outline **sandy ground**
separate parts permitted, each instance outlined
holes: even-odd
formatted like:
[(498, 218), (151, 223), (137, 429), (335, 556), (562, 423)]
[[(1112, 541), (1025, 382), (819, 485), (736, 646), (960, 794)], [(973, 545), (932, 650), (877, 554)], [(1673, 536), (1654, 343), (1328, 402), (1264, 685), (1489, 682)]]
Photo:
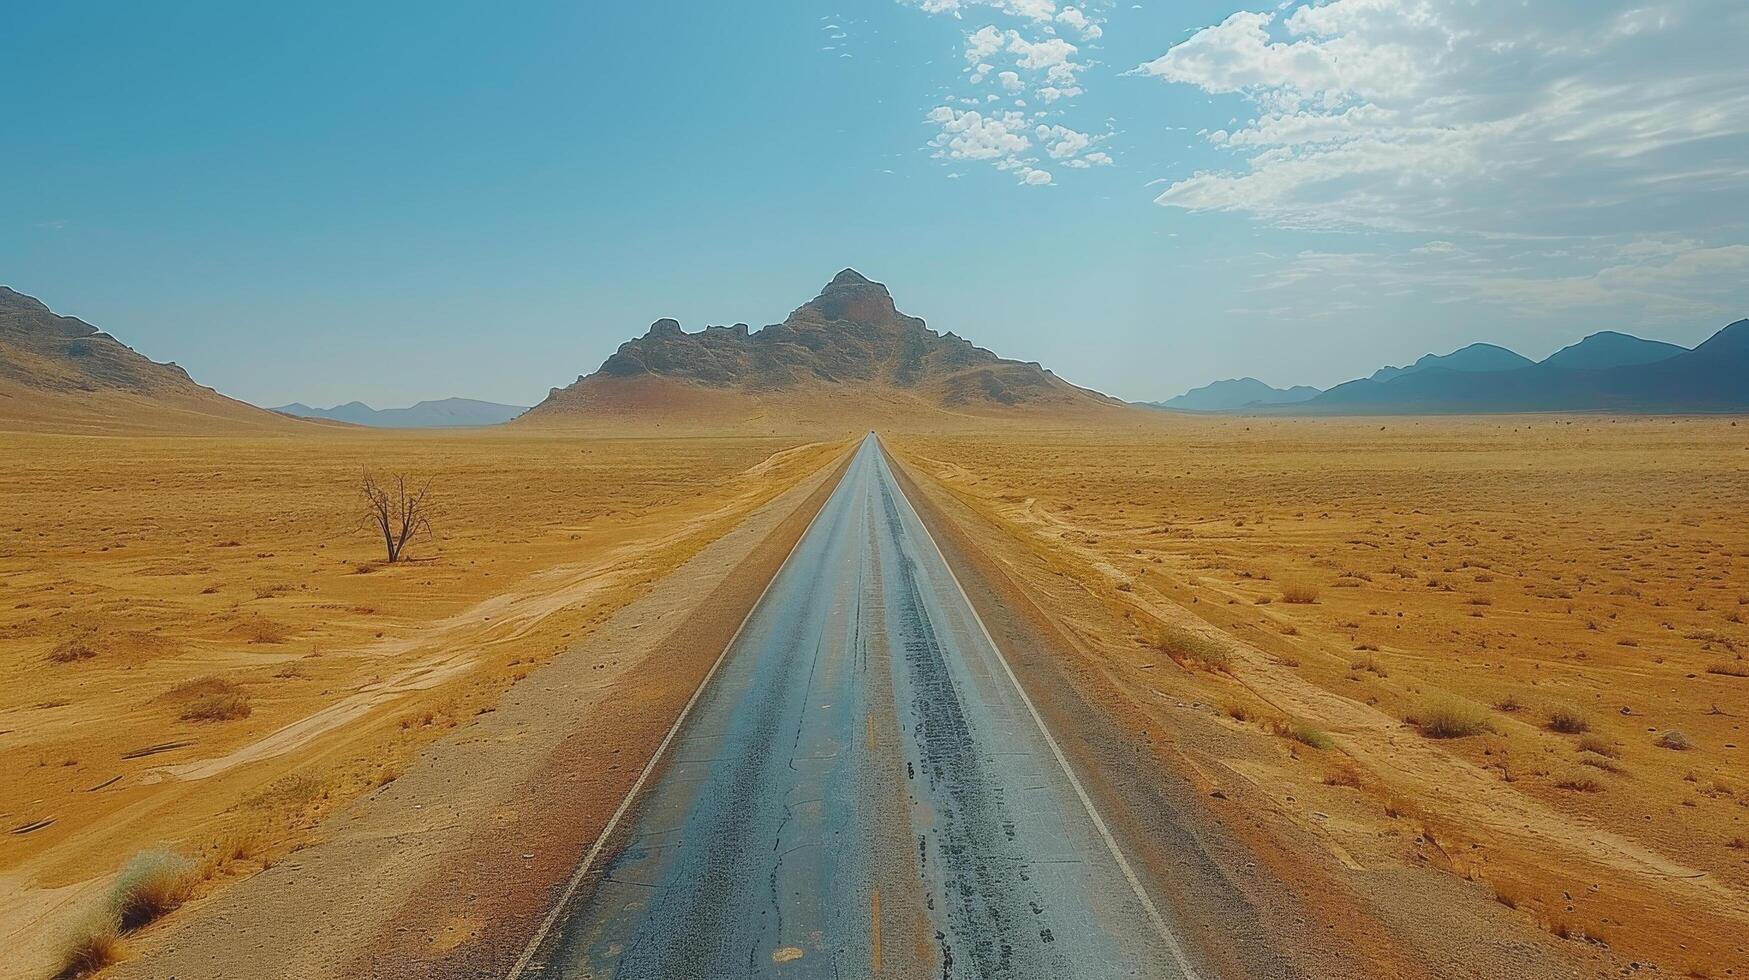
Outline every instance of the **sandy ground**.
[[(199, 860), (205, 893), (285, 859), (334, 809), (397, 778), (419, 747), (491, 709), (503, 689), (601, 625), (674, 569), (840, 453), (844, 445), (780, 438), (620, 440), (545, 433), (390, 433), (317, 429), (286, 438), (93, 438), (0, 435), (0, 498), (7, 502), (0, 535), (0, 725), (0, 937), (6, 976), (44, 976), (68, 927), (99, 901), (118, 868), (140, 849), (169, 849)], [(363, 466), (433, 478), (435, 536), (412, 547), (410, 562), (388, 566), (375, 539), (357, 530), (357, 474)], [(185, 718), (214, 697), (228, 705), (224, 721)]]
[[(1431, 420), (1173, 419), (1133, 430), (891, 438), (889, 443), (922, 480), (1001, 531), (1013, 553), (1002, 565), (1068, 637), (1118, 711), (1160, 724), (1159, 750), (1227, 800), (1241, 791), (1268, 808), (1232, 816), (1260, 831), (1259, 855), (1295, 834), (1314, 845), (1354, 903), (1398, 940), (1417, 942), (1458, 974), (1478, 949), (1453, 944), (1453, 936), (1486, 937), (1504, 974), (1519, 975), (1537, 949), (1483, 923), (1498, 912), (1559, 942), (1576, 976), (1637, 963), (1674, 975), (1739, 976), (1749, 964), (1749, 774), (1741, 729), (1749, 709), (1749, 664), (1749, 430), (1729, 419), (1536, 418)], [(1412, 723), (1456, 706), (1488, 730), (1441, 739)], [(1552, 719), (1572, 714), (1584, 732), (1553, 731)], [(1659, 744), (1668, 731), (1683, 733), (1683, 750)]]
[[(1095, 789), (1161, 881), (1202, 882), (1172, 900), (1234, 976), (1584, 976), (1655, 967), (1662, 975), (1731, 976), (1749, 970), (1749, 768), (1740, 749), (1749, 701), (1749, 429), (1731, 420), (1568, 418), (1327, 420), (1169, 418), (1071, 431), (1015, 426), (882, 434), (915, 481), (997, 640), (1030, 651), (1018, 668)], [(293, 435), (197, 439), (0, 435), (0, 786), (0, 939), (6, 976), (44, 977), (66, 928), (102, 898), (120, 865), (140, 849), (169, 848), (201, 860), (201, 897), (134, 939), (136, 976), (217, 964), (242, 977), (311, 928), (335, 939), (306, 948), (310, 975), (462, 976), (501, 969), (630, 780), (771, 569), (848, 440), (808, 433), (708, 439), (654, 431), (619, 440), (585, 432), (389, 433), (316, 428)], [(435, 477), (437, 534), (391, 568), (356, 526), (356, 474), (365, 465)], [(1472, 715), (1485, 731), (1443, 739), (1418, 725), (1440, 712)], [(183, 718), (213, 696), (249, 711), (219, 722)], [(379, 887), (347, 891), (362, 867)]]

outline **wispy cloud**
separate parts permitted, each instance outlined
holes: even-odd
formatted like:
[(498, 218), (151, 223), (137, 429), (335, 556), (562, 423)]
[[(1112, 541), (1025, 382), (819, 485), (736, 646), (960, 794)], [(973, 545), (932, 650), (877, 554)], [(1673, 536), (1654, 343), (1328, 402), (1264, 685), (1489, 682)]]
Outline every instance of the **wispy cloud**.
[(1241, 211), (1282, 226), (1514, 234), (1665, 233), (1692, 228), (1695, 218), (1749, 186), (1749, 73), (1742, 71), (1740, 46), (1749, 10), (1733, 0), (1690, 0), (1642, 8), (1640, 0), (1541, 0), (1534, 4), (1481, 4), (1460, 0), (1332, 0), (1286, 13), (1239, 11), (1174, 46), (1134, 72), (1248, 100), (1255, 112), (1243, 125), (1202, 134), (1209, 144), (1235, 154), (1240, 165), (1177, 179), (1156, 198), (1158, 204), (1194, 211)]

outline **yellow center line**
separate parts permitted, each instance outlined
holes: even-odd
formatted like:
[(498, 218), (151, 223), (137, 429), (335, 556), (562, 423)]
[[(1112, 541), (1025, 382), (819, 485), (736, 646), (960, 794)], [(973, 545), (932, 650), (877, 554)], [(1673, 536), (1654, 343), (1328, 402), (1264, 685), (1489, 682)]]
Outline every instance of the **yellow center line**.
[(879, 887), (875, 887), (872, 894), (871, 911), (871, 966), (873, 975), (880, 975), (882, 971), (881, 926), (881, 903)]

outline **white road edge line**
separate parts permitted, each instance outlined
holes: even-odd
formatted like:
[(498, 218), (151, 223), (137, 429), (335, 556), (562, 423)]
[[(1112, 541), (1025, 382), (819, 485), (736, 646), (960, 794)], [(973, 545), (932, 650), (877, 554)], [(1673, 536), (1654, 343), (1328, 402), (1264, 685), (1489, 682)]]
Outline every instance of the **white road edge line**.
[[(1000, 647), (996, 643), (940, 547), (905, 494), (903, 487), (894, 479), (895, 488), (911, 510), (924, 535), (936, 552), (988, 644), (996, 653), (1006, 675), (1029, 712), (1118, 867), (1187, 980), (1200, 980), (1200, 975), (1191, 964), (1182, 946), (1147, 893), (1088, 794), (1070, 766), (1060, 746), (1045, 724), (1039, 712), (1015, 675)], [(883, 444), (881, 448), (882, 458), (886, 455)]]
[[(597, 838), (519, 958), (506, 975), (505, 980), (517, 980), (522, 975), (604, 848), (696, 704), (757, 610), (821, 515), (825, 513), (838, 488), (851, 473), (848, 467), (802, 532), (730, 638)], [(852, 452), (851, 463), (853, 467), (856, 453)]]

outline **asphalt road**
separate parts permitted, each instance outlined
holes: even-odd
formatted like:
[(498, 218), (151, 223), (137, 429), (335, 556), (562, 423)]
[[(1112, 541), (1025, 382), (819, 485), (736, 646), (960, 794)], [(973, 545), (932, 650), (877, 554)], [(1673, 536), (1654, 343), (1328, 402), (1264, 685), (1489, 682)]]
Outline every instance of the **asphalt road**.
[(584, 867), (518, 969), (519, 976), (580, 978), (887, 977), (1087, 978), (1198, 976), (1004, 662), (894, 478), (872, 434), (704, 686), (600, 850)]

